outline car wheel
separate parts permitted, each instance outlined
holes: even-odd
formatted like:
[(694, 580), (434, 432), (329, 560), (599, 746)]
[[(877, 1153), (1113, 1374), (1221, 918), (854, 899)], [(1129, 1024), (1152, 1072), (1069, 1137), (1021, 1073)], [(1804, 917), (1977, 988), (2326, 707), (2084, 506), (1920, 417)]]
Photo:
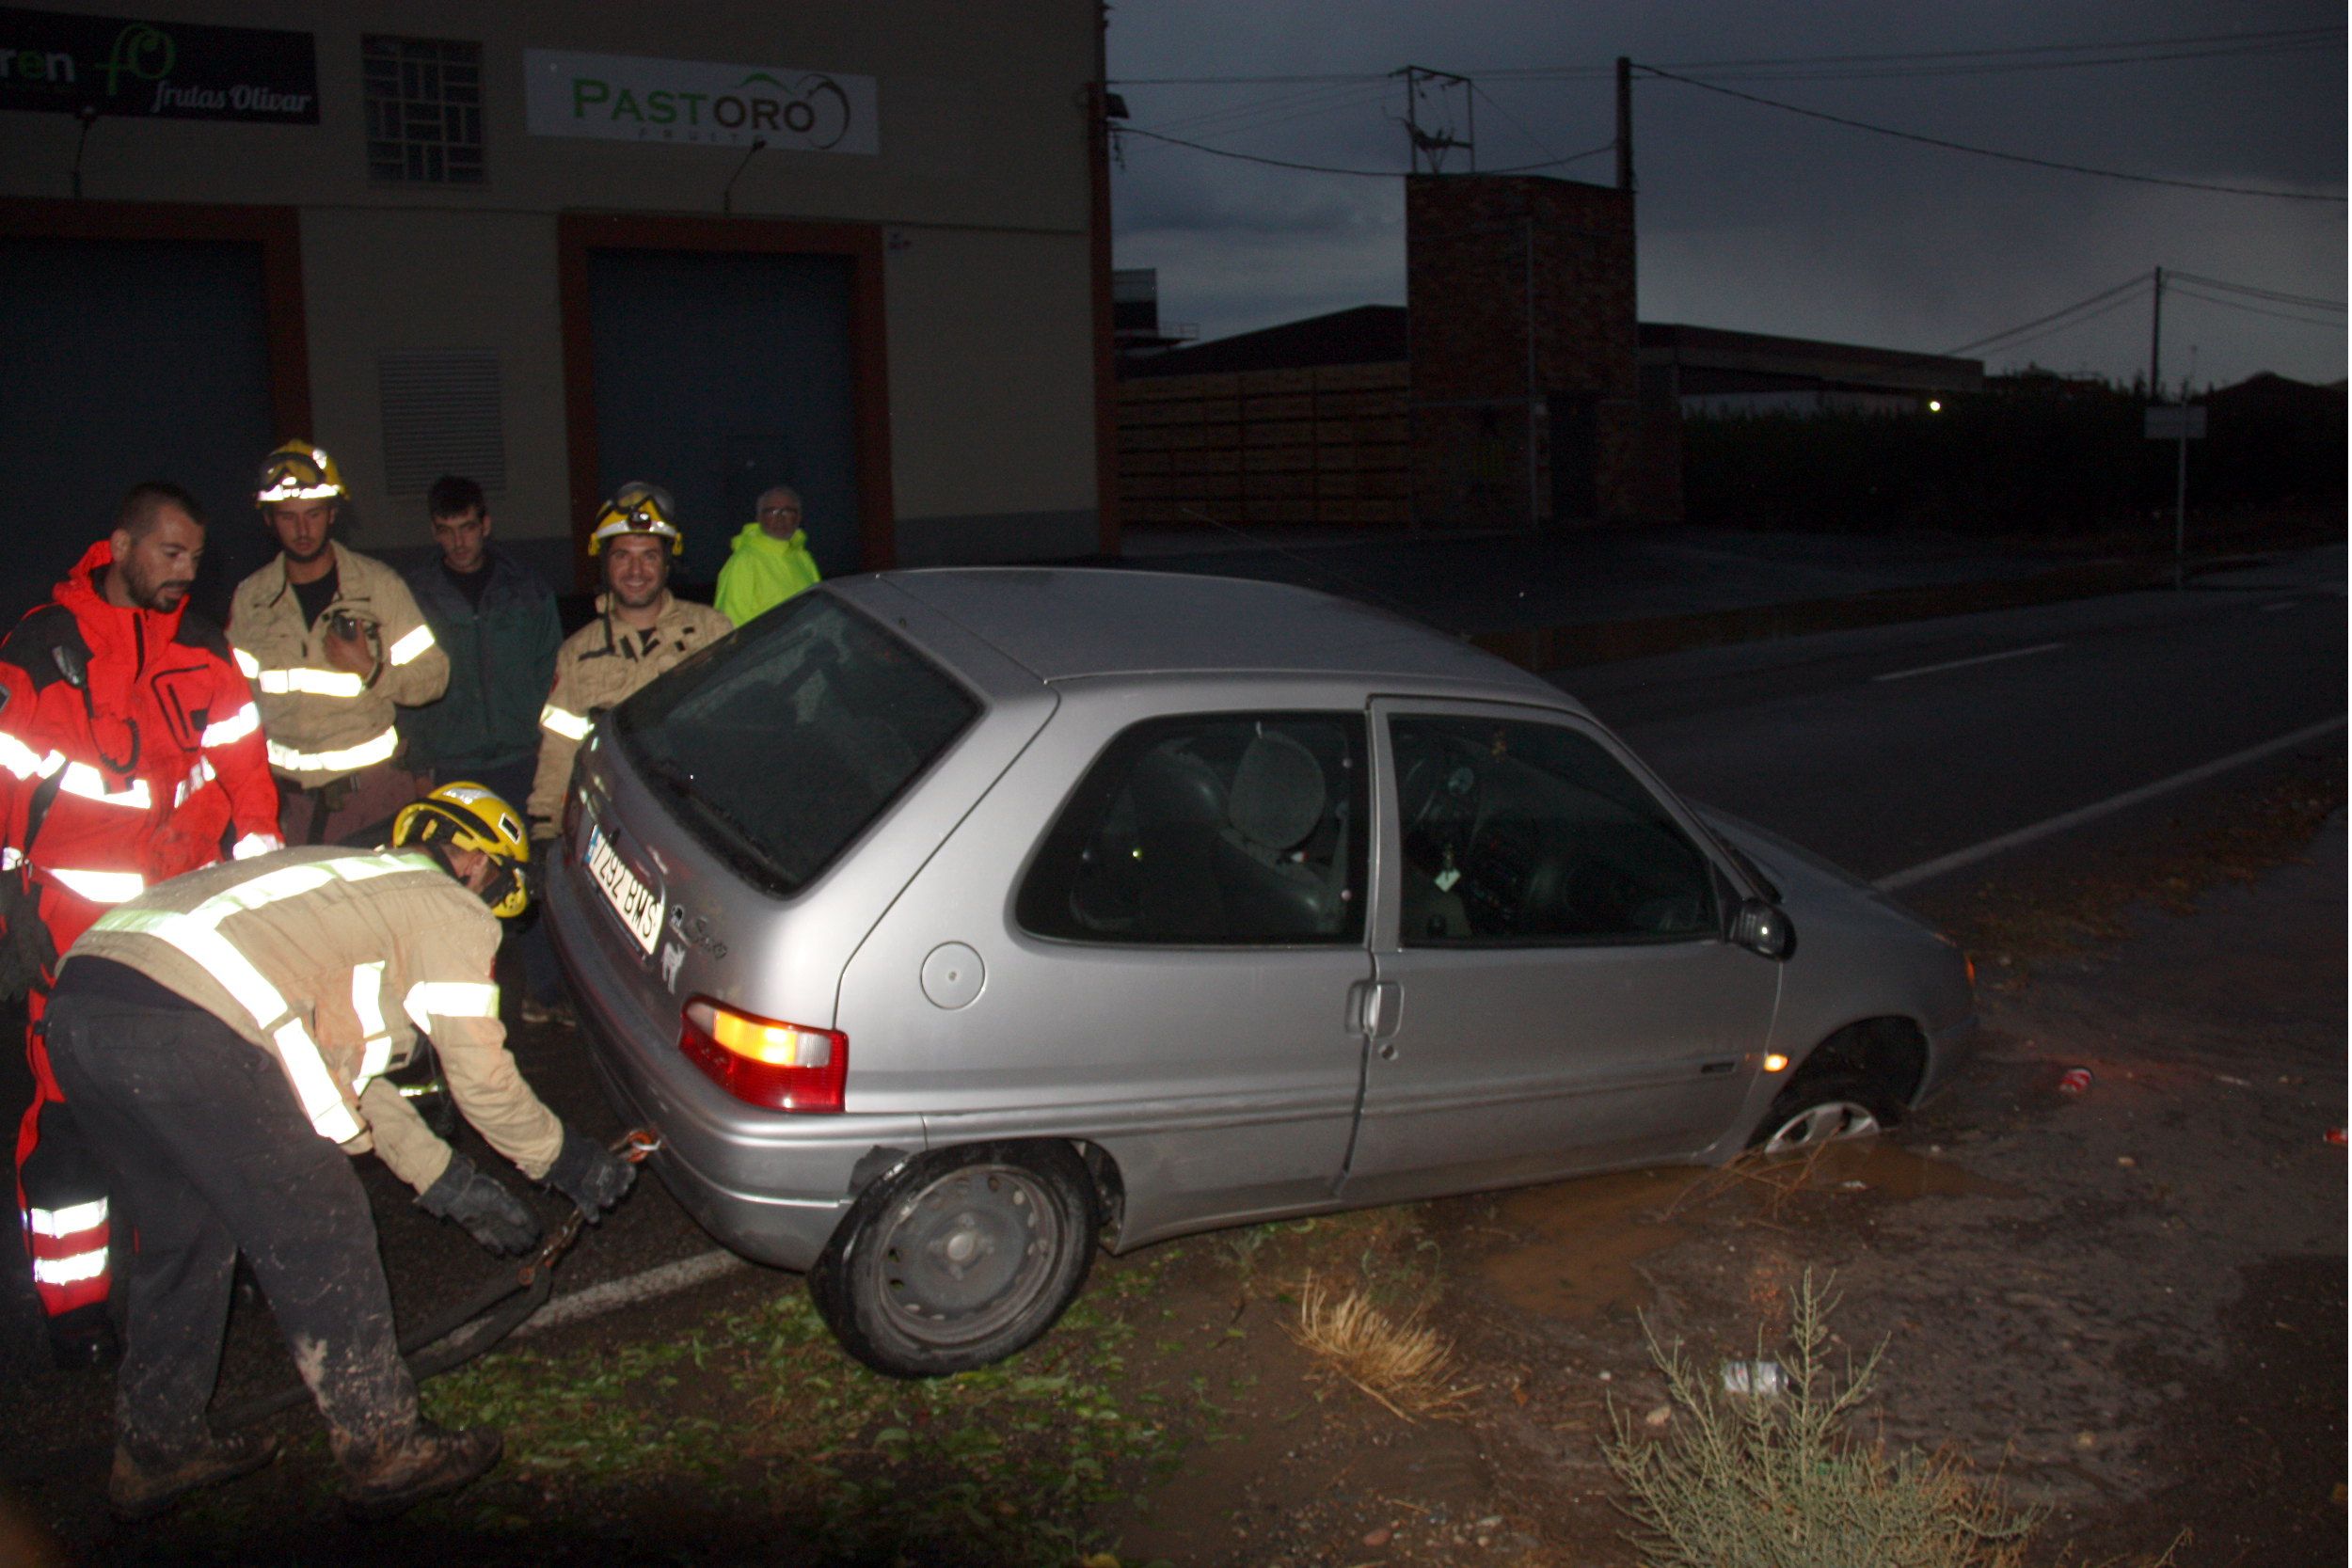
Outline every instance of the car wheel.
[(1878, 1085), (1865, 1074), (1846, 1069), (1813, 1074), (1801, 1072), (1778, 1096), (1758, 1128), (1751, 1145), (1768, 1154), (1798, 1152), (1830, 1141), (1871, 1136), (1896, 1122), (1899, 1111)]
[(1091, 1181), (1080, 1159), (1065, 1144), (978, 1144), (920, 1156), (867, 1189), (808, 1276), (812, 1301), (843, 1347), (872, 1369), (898, 1377), (929, 1377), (969, 1370), (1012, 1354), (1043, 1336), (1073, 1300), (1090, 1269), (1099, 1224)]

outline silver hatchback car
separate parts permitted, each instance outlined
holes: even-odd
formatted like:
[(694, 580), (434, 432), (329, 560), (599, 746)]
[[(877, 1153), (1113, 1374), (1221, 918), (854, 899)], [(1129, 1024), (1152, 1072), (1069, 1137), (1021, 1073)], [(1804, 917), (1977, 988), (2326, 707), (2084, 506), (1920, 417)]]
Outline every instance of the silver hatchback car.
[(1963, 955), (1872, 890), (1781, 842), (1679, 801), (1577, 703), (1534, 676), (1406, 620), (1314, 593), (1264, 583), (1121, 571), (975, 569), (893, 573), (828, 583), (752, 624), (603, 717), (580, 754), (545, 895), (601, 1077), (623, 1116), (661, 1134), (654, 1168), (703, 1227), (741, 1255), (806, 1273), (820, 1313), (853, 1355), (896, 1375), (954, 1373), (1014, 1353), (1046, 1332), (1083, 1284), (1098, 1242), (1115, 1251), (1221, 1227), (1875, 1132), (1940, 1085), (1975, 1024)]

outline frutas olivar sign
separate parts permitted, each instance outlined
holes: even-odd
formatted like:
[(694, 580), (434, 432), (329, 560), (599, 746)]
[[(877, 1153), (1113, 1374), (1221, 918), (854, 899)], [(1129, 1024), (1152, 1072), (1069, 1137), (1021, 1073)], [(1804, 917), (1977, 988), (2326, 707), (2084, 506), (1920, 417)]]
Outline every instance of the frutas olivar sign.
[(689, 145), (748, 146), (755, 138), (781, 150), (877, 154), (880, 149), (875, 79), (793, 69), (527, 49), (524, 54), (528, 130), (533, 134)]
[(304, 33), (0, 8), (0, 108), (114, 116), (316, 124), (319, 119), (314, 39)]

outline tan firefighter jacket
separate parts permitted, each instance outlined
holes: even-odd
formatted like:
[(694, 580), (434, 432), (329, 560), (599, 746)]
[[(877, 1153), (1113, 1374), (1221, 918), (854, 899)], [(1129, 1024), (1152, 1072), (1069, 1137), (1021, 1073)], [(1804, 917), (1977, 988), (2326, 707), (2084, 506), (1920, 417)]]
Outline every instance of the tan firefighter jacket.
[(207, 1011), (277, 1060), (300, 1107), (320, 1134), (358, 1153), (373, 1145), (393, 1172), (421, 1192), (442, 1175), (451, 1153), (380, 1075), (410, 1059), (420, 1029), (431, 1037), (456, 1107), (493, 1147), (534, 1180), (544, 1177), (562, 1147), (564, 1127), (524, 1081), (505, 1045), (490, 968), (501, 936), (496, 916), (432, 855), (420, 850), (358, 851), (305, 846), (215, 865), (168, 880), (107, 911), (70, 950), (66, 963), (87, 955), (123, 963)]
[(734, 629), (732, 622), (708, 606), (680, 600), (665, 593), (657, 624), (642, 634), (612, 619), (609, 611), (610, 594), (597, 596), (598, 618), (570, 636), (559, 649), (551, 689), (542, 713), (539, 759), (527, 812), (533, 837), (551, 837), (558, 832), (575, 753), (603, 710), (617, 705), (695, 652)]
[[(301, 787), (315, 787), (395, 757), (399, 747), (393, 708), (420, 705), (443, 694), (450, 668), (405, 584), (392, 567), (330, 541), (338, 576), (337, 594), (314, 625), (305, 623), (281, 555), (240, 583), (232, 599), (228, 633), (240, 667), (253, 685), (273, 771)], [(326, 655), (326, 621), (341, 610), (370, 626), (369, 640), (380, 661), (373, 678), (340, 669)]]

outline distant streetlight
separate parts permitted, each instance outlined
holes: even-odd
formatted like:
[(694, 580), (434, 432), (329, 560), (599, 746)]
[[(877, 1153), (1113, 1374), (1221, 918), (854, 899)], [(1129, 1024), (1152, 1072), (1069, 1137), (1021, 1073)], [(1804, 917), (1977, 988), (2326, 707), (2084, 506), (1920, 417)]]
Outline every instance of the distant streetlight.
[(1929, 412), (1933, 413), (1941, 412), (1943, 406), (1941, 401), (1936, 399), (1930, 399), (1927, 405)]

